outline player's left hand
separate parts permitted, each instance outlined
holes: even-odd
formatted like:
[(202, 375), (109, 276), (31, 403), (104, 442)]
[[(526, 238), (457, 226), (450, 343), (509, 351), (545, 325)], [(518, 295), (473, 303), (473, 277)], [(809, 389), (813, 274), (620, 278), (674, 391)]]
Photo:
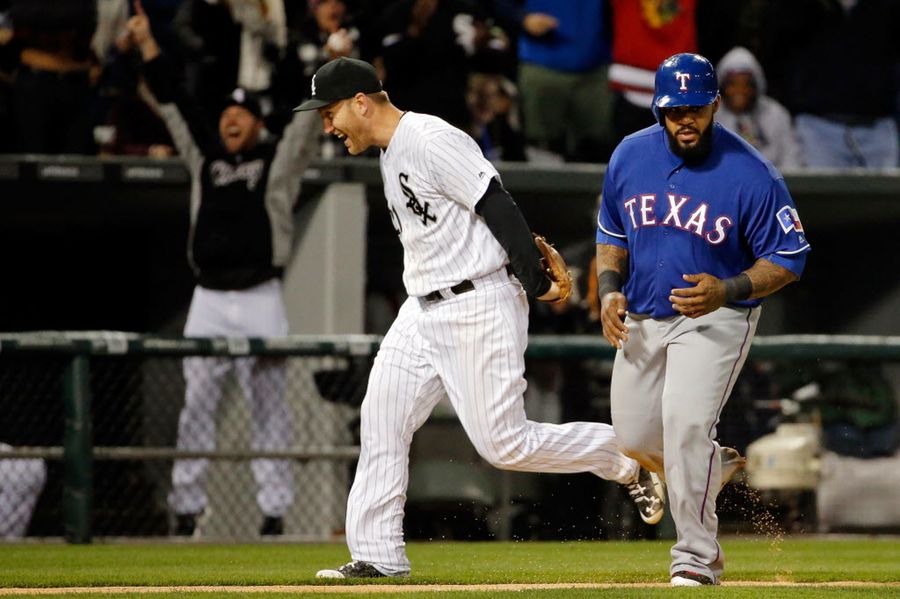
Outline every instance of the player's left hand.
[(561, 291), (559, 286), (555, 281), (551, 280), (551, 285), (547, 292), (542, 295), (537, 297), (538, 301), (549, 302), (556, 302), (560, 300), (561, 296)]
[(712, 312), (725, 304), (726, 294), (726, 289), (722, 280), (712, 275), (705, 273), (683, 275), (683, 279), (690, 283), (695, 283), (694, 287), (678, 288), (672, 289), (669, 299), (672, 303), (672, 308), (677, 312), (689, 318), (696, 318)]

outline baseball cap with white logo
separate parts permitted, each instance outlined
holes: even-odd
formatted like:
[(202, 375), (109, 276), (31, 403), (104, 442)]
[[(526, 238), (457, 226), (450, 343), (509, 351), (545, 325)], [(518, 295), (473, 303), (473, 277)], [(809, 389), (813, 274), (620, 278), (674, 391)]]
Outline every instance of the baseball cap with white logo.
[(225, 100), (223, 104), (223, 110), (231, 106), (241, 106), (258, 119), (263, 118), (263, 112), (259, 97), (255, 94), (239, 87), (232, 91), (230, 95)]
[(295, 112), (318, 109), (354, 96), (358, 93), (370, 94), (382, 91), (382, 85), (373, 66), (365, 61), (352, 58), (340, 57), (329, 62), (318, 69), (312, 79), (311, 90), (311, 97), (294, 109)]

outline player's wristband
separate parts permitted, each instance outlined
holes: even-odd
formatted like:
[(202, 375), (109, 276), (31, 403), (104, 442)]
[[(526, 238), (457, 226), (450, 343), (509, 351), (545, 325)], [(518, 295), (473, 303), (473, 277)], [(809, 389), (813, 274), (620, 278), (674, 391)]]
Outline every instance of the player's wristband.
[(622, 279), (621, 274), (615, 271), (607, 269), (598, 274), (598, 296), (602, 299), (607, 293), (621, 291)]
[(726, 291), (726, 302), (740, 301), (748, 299), (752, 293), (752, 281), (746, 273), (742, 272), (739, 275), (723, 280)]

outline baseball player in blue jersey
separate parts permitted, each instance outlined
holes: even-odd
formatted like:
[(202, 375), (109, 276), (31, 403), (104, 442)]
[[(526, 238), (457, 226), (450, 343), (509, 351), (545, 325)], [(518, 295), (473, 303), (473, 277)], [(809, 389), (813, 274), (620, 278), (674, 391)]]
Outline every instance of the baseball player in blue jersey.
[(717, 539), (716, 495), (733, 470), (722, 462), (738, 463), (733, 452), (727, 454), (716, 442), (716, 424), (748, 352), (759, 319), (761, 299), (800, 277), (810, 248), (791, 197), (779, 172), (749, 144), (713, 121), (720, 102), (714, 68), (705, 58), (695, 54), (677, 54), (664, 61), (657, 70), (652, 110), (660, 123), (626, 137), (615, 150), (606, 172), (596, 238), (601, 318), (605, 338), (618, 349), (611, 382), (612, 422), (625, 452), (665, 480), (678, 538), (671, 552), (671, 580), (673, 587), (717, 584), (724, 567), (723, 553)]

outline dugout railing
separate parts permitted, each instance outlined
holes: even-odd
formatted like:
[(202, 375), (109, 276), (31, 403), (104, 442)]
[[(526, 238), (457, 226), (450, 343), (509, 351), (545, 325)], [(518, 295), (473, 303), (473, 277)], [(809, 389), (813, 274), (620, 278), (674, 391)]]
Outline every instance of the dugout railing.
[[(9, 444), (0, 457), (6, 467), (43, 460), (47, 474), (28, 534), (34, 537), (63, 537), (71, 543), (88, 543), (95, 537), (159, 537), (169, 535), (173, 520), (166, 503), (172, 460), (179, 458), (210, 459), (207, 483), (211, 507), (205, 536), (212, 539), (248, 540), (256, 538), (261, 515), (255, 503), (256, 486), (245, 464), (256, 458), (284, 459), (292, 462), (296, 496), (287, 520), (290, 539), (327, 540), (340, 535), (353, 462), (358, 454), (358, 406), (364, 393), (367, 374), (381, 338), (374, 336), (293, 336), (281, 339), (233, 338), (184, 339), (110, 332), (38, 332), (0, 335), (0, 408), (4, 414), (0, 441)], [(250, 414), (237, 385), (232, 384), (219, 407), (217, 449), (208, 453), (175, 449), (175, 430), (184, 395), (182, 359), (195, 356), (237, 359), (252, 356), (285, 361), (287, 397), (295, 420), (295, 443), (281, 451), (250, 450)], [(734, 396), (719, 429), (720, 437), (745, 437), (743, 443), (761, 432), (748, 425), (747, 412), (754, 400), (778, 394), (813, 379), (822, 364), (880, 364), (900, 362), (900, 336), (785, 335), (755, 338), (746, 372), (750, 380), (738, 384)], [(598, 337), (539, 335), (530, 338), (527, 357), (537, 373), (549, 371), (539, 365), (559, 365), (568, 385), (556, 386), (557, 395), (579, 394), (592, 400), (576, 417), (603, 419), (608, 408), (608, 376), (614, 351)], [(509, 505), (516, 500), (508, 485), (501, 484), (489, 500), (503, 517), (496, 537), (515, 537)], [(779, 364), (780, 375), (758, 364)], [(541, 380), (529, 380), (533, 389), (542, 387)], [(569, 421), (573, 413), (564, 409), (560, 412)], [(766, 383), (755, 380), (767, 373)]]

